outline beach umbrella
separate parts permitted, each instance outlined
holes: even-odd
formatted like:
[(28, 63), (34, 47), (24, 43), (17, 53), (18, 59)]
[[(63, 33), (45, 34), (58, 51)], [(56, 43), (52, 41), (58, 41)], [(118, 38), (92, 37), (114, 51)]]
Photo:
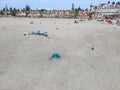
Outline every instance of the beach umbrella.
[(107, 19), (106, 21), (108, 24), (112, 24), (113, 23), (111, 19)]
[(59, 53), (54, 53), (51, 55), (51, 59), (55, 61), (62, 59), (61, 58), (61, 54)]

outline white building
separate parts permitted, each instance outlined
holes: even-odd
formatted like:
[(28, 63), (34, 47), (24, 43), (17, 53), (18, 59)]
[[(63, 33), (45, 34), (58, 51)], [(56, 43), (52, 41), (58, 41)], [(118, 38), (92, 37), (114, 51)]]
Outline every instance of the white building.
[(21, 11), (17, 13), (16, 16), (26, 16), (26, 13)]
[(98, 6), (92, 6), (91, 4), (90, 9), (91, 12), (95, 12), (98, 13), (96, 12), (101, 13), (104, 15), (111, 15), (120, 13), (120, 5), (116, 5), (108, 4), (101, 4)]
[(40, 12), (36, 11), (32, 11), (27, 15), (30, 17), (39, 17), (40, 16)]

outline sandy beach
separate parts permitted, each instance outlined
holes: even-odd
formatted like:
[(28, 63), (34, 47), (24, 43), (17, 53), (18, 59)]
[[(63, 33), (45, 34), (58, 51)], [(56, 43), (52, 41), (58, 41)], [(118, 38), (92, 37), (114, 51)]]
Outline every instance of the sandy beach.
[[(90, 21), (81, 21), (77, 24), (73, 23), (75, 19), (62, 19), (28, 18), (0, 18), (0, 90), (120, 90), (120, 32), (120, 26), (114, 25), (110, 25), (106, 23), (97, 22), (96, 20)], [(40, 30), (42, 32), (48, 32), (48, 37), (41, 36), (37, 35), (29, 35), (28, 37), (24, 36), (24, 31), (29, 33), (36, 30)], [(49, 60), (49, 58), (53, 52), (57, 52), (61, 54), (61, 59), (58, 61)], [(94, 50), (90, 50), (92, 46), (94, 46)], [(33, 24), (29, 23), (33, 20)]]

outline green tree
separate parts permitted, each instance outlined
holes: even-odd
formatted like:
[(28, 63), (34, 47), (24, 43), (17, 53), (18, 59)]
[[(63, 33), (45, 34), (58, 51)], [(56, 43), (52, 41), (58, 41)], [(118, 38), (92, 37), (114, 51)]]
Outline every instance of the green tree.
[(4, 11), (7, 9), (3, 8), (3, 12)]
[(16, 14), (20, 11), (15, 8), (10, 8), (10, 13), (12, 16), (16, 16)]
[(77, 18), (79, 10), (76, 8), (75, 11), (75, 18)]
[(9, 10), (10, 10), (10, 15), (14, 16), (13, 15), (13, 10), (11, 6)]
[(85, 11), (88, 11), (88, 8), (86, 8)]
[(97, 9), (97, 6), (95, 6), (95, 9)]
[(88, 12), (87, 14), (89, 17), (89, 19), (92, 19), (92, 14), (93, 16), (94, 12)]
[(112, 5), (115, 5), (115, 2), (113, 0)]
[(120, 5), (120, 2), (118, 0), (118, 5)]
[(12, 12), (12, 16), (16, 16), (17, 11), (15, 7)]
[(6, 15), (6, 9), (4, 7), (1, 11), (1, 15)]
[(2, 9), (0, 12), (0, 15), (4, 15), (4, 13)]
[(26, 4), (25, 9), (26, 16), (28, 16), (28, 15), (30, 11), (30, 7), (31, 6), (27, 5)]
[(79, 5), (78, 10), (82, 10)]
[(110, 1), (108, 1), (108, 4), (110, 4)]

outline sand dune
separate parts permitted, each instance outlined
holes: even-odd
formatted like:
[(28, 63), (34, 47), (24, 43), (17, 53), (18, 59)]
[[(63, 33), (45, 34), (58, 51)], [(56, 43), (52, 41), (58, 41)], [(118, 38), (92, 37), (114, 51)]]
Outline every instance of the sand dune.
[[(120, 90), (120, 77), (119, 79), (120, 73), (120, 27), (115, 25), (109, 25), (105, 23), (101, 23), (94, 21), (89, 21), (79, 22), (78, 24), (74, 24), (74, 19), (44, 19), (22, 18), (0, 18), (0, 90)], [(47, 32), (50, 38), (42, 36), (32, 35), (26, 37), (22, 34), (25, 32), (30, 32), (38, 30), (42, 32)], [(59, 52), (62, 57), (60, 61), (55, 61), (49, 60), (49, 56), (54, 52)], [(94, 45), (94, 50), (91, 50), (92, 45)], [(30, 21), (33, 21), (33, 24), (30, 24)]]

